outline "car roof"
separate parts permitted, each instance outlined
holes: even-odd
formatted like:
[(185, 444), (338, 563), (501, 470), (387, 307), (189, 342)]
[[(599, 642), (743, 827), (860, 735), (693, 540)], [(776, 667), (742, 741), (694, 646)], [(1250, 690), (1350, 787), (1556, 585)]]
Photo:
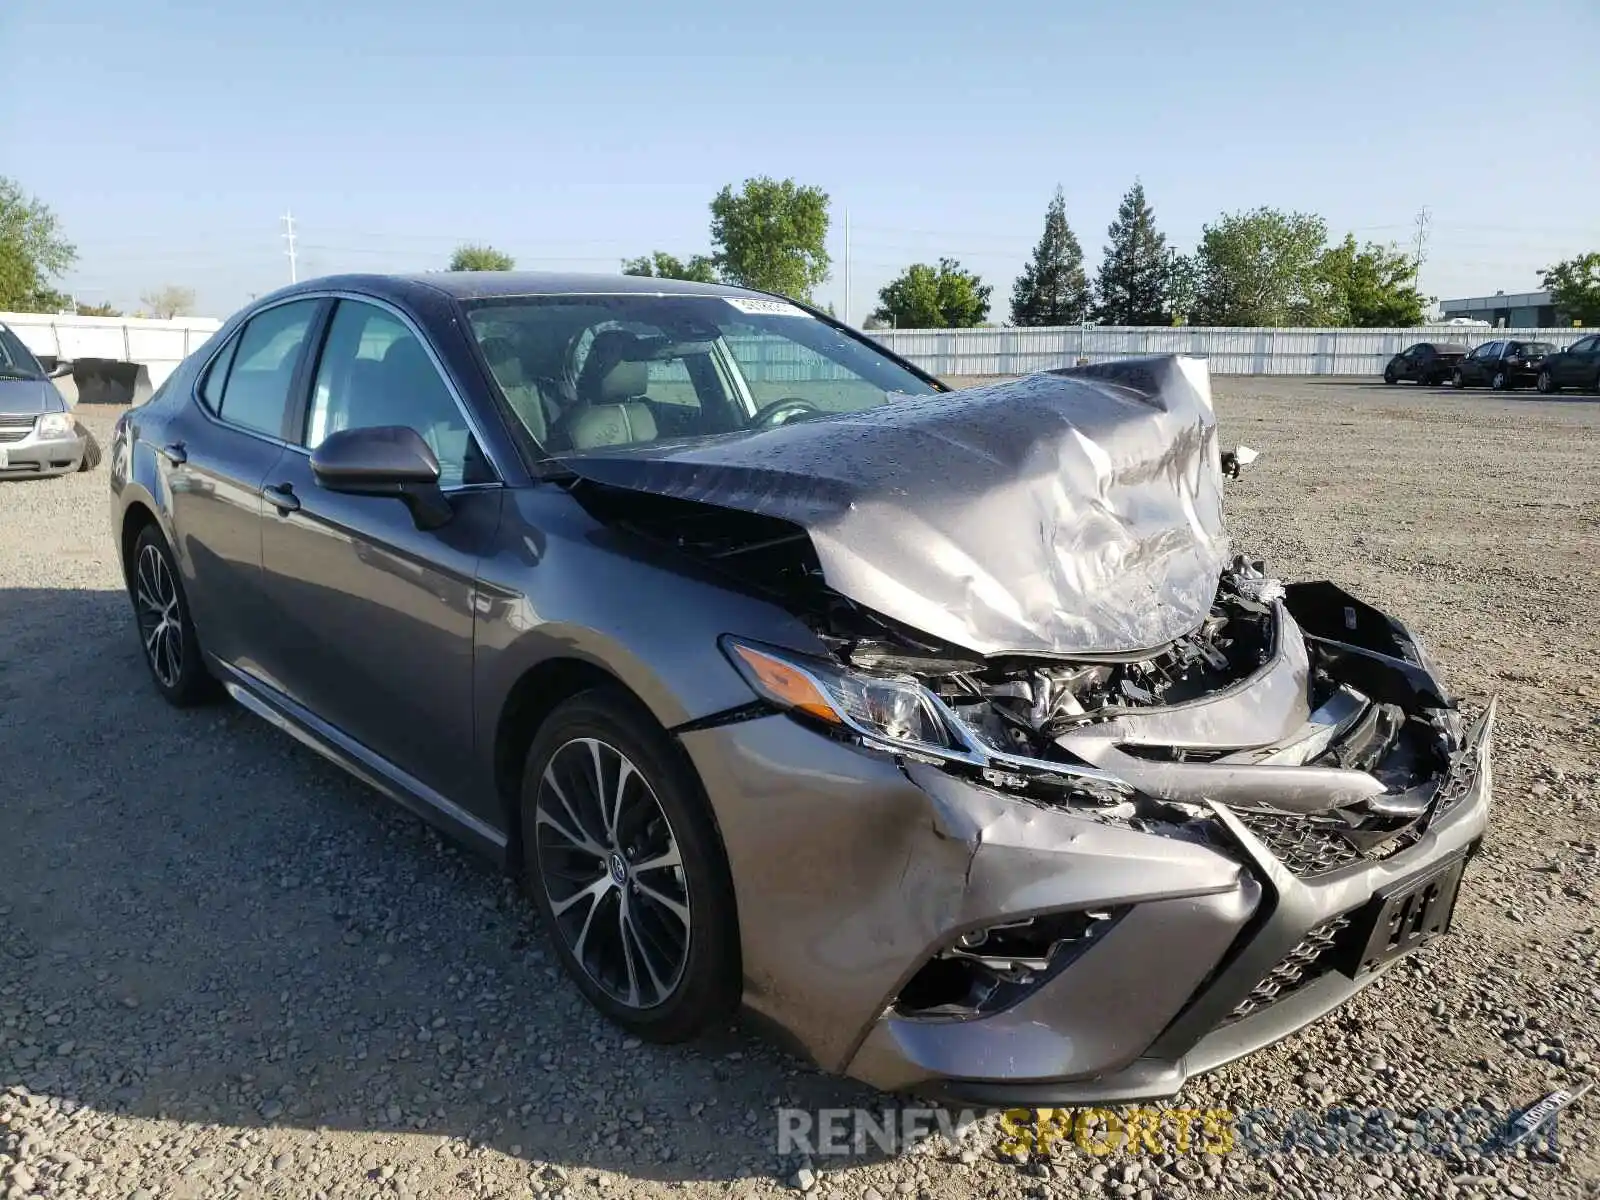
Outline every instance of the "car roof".
[(531, 295), (611, 295), (620, 294), (761, 297), (767, 293), (733, 286), (618, 274), (517, 271), (440, 272), (408, 274), (342, 274), (306, 280), (279, 291), (274, 296), (329, 290), (351, 290), (398, 300), (420, 288), (436, 289), (460, 301)]

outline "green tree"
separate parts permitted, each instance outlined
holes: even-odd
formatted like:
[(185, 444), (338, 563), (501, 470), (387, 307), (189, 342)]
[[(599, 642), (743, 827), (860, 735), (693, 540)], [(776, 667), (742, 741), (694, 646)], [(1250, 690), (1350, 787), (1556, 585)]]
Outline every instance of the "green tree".
[(671, 279), (705, 283), (717, 283), (715, 266), (711, 258), (704, 255), (694, 255), (685, 262), (666, 252), (655, 251), (648, 255), (623, 260), (622, 273), (627, 275)]
[(1592, 252), (1559, 262), (1540, 272), (1543, 286), (1551, 292), (1553, 305), (1568, 319), (1586, 326), (1600, 325), (1600, 252)]
[(1169, 325), (1174, 323), (1173, 276), (1175, 257), (1167, 248), (1165, 237), (1158, 231), (1141, 182), (1136, 180), (1121, 202), (1116, 220), (1108, 228), (1108, 241), (1097, 277), (1095, 317), (1100, 323), (1117, 326)]
[(1215, 224), (1205, 226), (1196, 255), (1197, 287), (1195, 322), (1203, 325), (1236, 326), (1316, 325), (1328, 318), (1327, 290), (1319, 270), (1327, 236), (1326, 223), (1320, 216), (1260, 208), (1249, 212), (1222, 215)]
[(119, 317), (124, 314), (108, 302), (92, 305), (79, 302), (76, 306), (76, 315), (83, 316), (108, 317)]
[(0, 311), (55, 311), (67, 306), (69, 299), (51, 285), (51, 281), (69, 269), (77, 257), (76, 248), (63, 238), (57, 217), (43, 202), (26, 194), (16, 181), (0, 175)]
[(1415, 286), (1416, 261), (1395, 248), (1369, 242), (1359, 250), (1353, 235), (1347, 235), (1343, 242), (1324, 251), (1317, 268), (1325, 291), (1325, 320), (1332, 325), (1366, 327), (1407, 327), (1422, 324), (1425, 302)]
[(879, 292), (880, 305), (871, 316), (899, 328), (972, 328), (983, 322), (987, 316), (992, 288), (983, 284), (976, 274), (966, 271), (953, 259), (941, 258), (937, 267), (919, 263), (907, 268)]
[(813, 289), (828, 277), (830, 259), (825, 246), (829, 222), (829, 196), (819, 188), (798, 185), (791, 179), (776, 181), (766, 176), (746, 180), (738, 192), (726, 185), (711, 202), (711, 236), (715, 249), (714, 262), (724, 281), (809, 302)]
[(515, 260), (509, 255), (488, 245), (464, 244), (456, 249), (450, 261), (449, 271), (509, 271), (515, 268)]
[(172, 285), (168, 285), (141, 295), (140, 302), (152, 317), (169, 319), (174, 317), (192, 315), (195, 305), (195, 292), (190, 288)]
[(1054, 326), (1080, 323), (1088, 313), (1090, 295), (1081, 246), (1067, 223), (1063, 191), (1059, 186), (1047, 210), (1044, 232), (1033, 253), (1033, 257), (1014, 284), (1011, 301), (1011, 321), (1016, 326)]

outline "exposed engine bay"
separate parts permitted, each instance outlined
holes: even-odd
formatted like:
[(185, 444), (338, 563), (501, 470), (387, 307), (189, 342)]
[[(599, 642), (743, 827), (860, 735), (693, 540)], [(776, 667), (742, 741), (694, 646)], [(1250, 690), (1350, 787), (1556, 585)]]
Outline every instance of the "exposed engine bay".
[[(1211, 608), (1195, 629), (1147, 652), (1063, 657), (974, 655), (871, 610), (828, 587), (806, 531), (774, 518), (660, 496), (644, 498), (603, 486), (581, 485), (591, 510), (658, 543), (664, 543), (797, 613), (844, 669), (917, 686), (936, 702), (889, 711), (871, 744), (978, 776), (988, 785), (1046, 804), (1084, 806), (1107, 819), (1176, 836), (1228, 842), (1213, 813), (1224, 804), (1297, 873), (1315, 874), (1404, 848), (1451, 777), (1463, 736), (1454, 703), (1438, 691), (1420, 648), (1405, 627), (1327, 583), (1285, 584), (1265, 574), (1262, 564), (1235, 557), (1220, 575)], [(952, 732), (945, 753), (929, 744), (933, 724)]]

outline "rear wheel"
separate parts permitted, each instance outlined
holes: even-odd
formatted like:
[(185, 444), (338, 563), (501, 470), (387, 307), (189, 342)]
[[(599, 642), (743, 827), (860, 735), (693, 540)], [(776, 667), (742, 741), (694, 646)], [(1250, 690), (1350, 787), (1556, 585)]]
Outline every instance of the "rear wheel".
[(179, 575), (169, 548), (156, 525), (146, 525), (137, 537), (128, 569), (128, 583), (146, 663), (156, 687), (167, 701), (177, 707), (189, 707), (215, 697), (217, 684), (206, 669)]
[(1466, 385), (1463, 372), (1458, 368), (1453, 371), (1452, 378), (1452, 386), (1457, 389), (1464, 389)]
[(582, 693), (558, 706), (541, 727), (529, 751), (521, 791), (521, 849), (524, 880), (564, 966), (591, 1004), (610, 1020), (643, 1038), (663, 1043), (686, 1040), (729, 1016), (739, 1002), (741, 974), (736, 910), (728, 865), (702, 789), (675, 745), (643, 707), (619, 689), (603, 688)]
[(1504, 370), (1498, 369), (1493, 373), (1491, 380), (1491, 386), (1492, 390), (1499, 391), (1509, 390), (1509, 377)]
[(1538, 374), (1536, 382), (1537, 390), (1542, 394), (1551, 394), (1559, 390), (1555, 383), (1549, 369), (1542, 369)]

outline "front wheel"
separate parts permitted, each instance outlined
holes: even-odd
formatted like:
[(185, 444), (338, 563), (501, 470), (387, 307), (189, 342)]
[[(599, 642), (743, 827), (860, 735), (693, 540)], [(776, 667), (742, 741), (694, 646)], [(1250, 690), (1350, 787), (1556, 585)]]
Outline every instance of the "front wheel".
[(160, 694), (175, 707), (189, 707), (215, 697), (217, 686), (205, 665), (182, 584), (168, 545), (155, 525), (146, 525), (135, 541), (132, 560), (128, 567), (128, 584), (147, 666)]
[(617, 1025), (653, 1042), (683, 1042), (731, 1015), (739, 1001), (741, 974), (736, 908), (729, 869), (703, 790), (681, 753), (647, 711), (620, 689), (602, 688), (583, 693), (559, 705), (541, 727), (529, 751), (521, 791), (521, 856), (524, 881), (566, 970), (592, 1005)]
[(1466, 385), (1463, 373), (1460, 369), (1455, 369), (1452, 375), (1452, 385), (1456, 390), (1464, 389)]
[(1554, 394), (1558, 389), (1549, 370), (1541, 370), (1538, 374), (1536, 381), (1536, 389), (1542, 394)]
[(1386, 384), (1392, 385), (1397, 382), (1397, 375), (1392, 364), (1386, 367), (1383, 375), (1383, 379)]

